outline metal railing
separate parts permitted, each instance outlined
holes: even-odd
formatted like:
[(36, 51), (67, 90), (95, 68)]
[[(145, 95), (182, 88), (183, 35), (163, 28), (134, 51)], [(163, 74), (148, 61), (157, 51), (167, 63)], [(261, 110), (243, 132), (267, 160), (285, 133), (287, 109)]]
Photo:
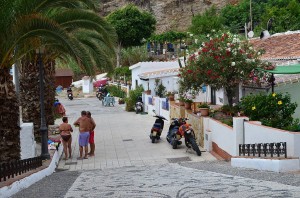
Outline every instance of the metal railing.
[(42, 159), (39, 155), (39, 157), (30, 158), (22, 160), (18, 160), (13, 162), (8, 163), (4, 163), (0, 165), (0, 182), (2, 181), (6, 181), (7, 179), (14, 178), (14, 176), (20, 175), (27, 172), (42, 166)]
[(239, 156), (246, 156), (271, 157), (276, 157), (285, 156), (283, 157), (287, 158), (287, 151), (286, 142), (280, 142), (278, 143), (267, 143), (247, 144), (239, 144)]

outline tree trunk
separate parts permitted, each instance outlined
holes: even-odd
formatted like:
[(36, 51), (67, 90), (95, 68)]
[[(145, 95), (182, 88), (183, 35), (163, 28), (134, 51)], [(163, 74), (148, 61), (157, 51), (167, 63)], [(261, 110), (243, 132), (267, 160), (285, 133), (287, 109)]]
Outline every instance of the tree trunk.
[(18, 120), (19, 120), (19, 106), (14, 86), (13, 81), (9, 68), (0, 69), (0, 113), (1, 111), (0, 122), (0, 163), (8, 162), (20, 159), (20, 128)]
[(54, 113), (55, 113), (54, 105), (55, 97), (55, 61), (52, 61), (50, 60), (45, 63), (45, 101), (46, 99), (45, 109), (46, 121), (47, 125), (53, 125), (55, 121)]
[[(22, 118), (23, 122), (34, 122), (34, 132), (35, 138), (38, 142), (41, 136), (40, 131), (41, 118), (40, 117), (40, 99), (39, 90), (40, 92), (39, 83), (39, 67), (38, 63), (37, 56), (35, 56), (34, 60), (28, 61), (23, 59), (20, 71), (21, 75), (20, 76), (20, 94), (22, 109)], [(46, 125), (54, 124), (54, 106), (53, 106), (55, 98), (55, 88), (54, 80), (55, 82), (54, 76), (55, 70), (54, 61), (48, 61), (44, 64), (45, 74), (45, 79), (44, 77), (45, 87), (45, 98), (44, 102), (45, 106)]]
[(235, 95), (235, 90), (231, 88), (226, 88), (226, 90), (228, 101), (229, 106), (232, 107), (233, 105), (233, 98)]
[(116, 55), (117, 55), (116, 59), (117, 57), (117, 68), (121, 67), (120, 63), (121, 61), (121, 43), (118, 43)]

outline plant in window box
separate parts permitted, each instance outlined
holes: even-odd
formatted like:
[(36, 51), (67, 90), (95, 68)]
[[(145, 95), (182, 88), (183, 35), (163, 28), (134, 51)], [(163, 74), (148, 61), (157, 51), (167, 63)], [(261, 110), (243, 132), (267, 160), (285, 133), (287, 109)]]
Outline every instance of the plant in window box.
[(208, 116), (209, 114), (209, 107), (208, 103), (204, 102), (202, 103), (201, 103), (197, 106), (199, 110), (199, 111), (201, 114), (201, 116)]

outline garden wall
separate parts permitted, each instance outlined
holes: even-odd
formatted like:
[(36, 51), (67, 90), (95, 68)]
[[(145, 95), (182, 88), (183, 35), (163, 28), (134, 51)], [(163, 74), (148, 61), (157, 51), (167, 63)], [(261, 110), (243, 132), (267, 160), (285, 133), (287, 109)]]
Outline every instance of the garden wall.
[(287, 142), (287, 152), (288, 156), (299, 157), (300, 157), (300, 133), (298, 132), (292, 132), (278, 129), (260, 125), (260, 122), (245, 122), (245, 144), (262, 143), (283, 142)]

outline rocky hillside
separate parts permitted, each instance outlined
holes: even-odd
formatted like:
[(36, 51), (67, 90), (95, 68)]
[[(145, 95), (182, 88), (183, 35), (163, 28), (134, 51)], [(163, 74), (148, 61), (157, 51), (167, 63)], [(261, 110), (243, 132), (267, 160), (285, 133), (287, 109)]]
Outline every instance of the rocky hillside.
[(124, 6), (129, 3), (133, 3), (145, 10), (149, 11), (154, 14), (157, 20), (157, 34), (165, 31), (172, 30), (184, 31), (191, 24), (191, 20), (192, 16), (197, 14), (202, 13), (208, 8), (214, 5), (219, 8), (224, 6), (229, 3), (235, 3), (239, 0), (102, 0), (100, 5), (100, 9), (101, 15), (105, 16), (116, 9)]

